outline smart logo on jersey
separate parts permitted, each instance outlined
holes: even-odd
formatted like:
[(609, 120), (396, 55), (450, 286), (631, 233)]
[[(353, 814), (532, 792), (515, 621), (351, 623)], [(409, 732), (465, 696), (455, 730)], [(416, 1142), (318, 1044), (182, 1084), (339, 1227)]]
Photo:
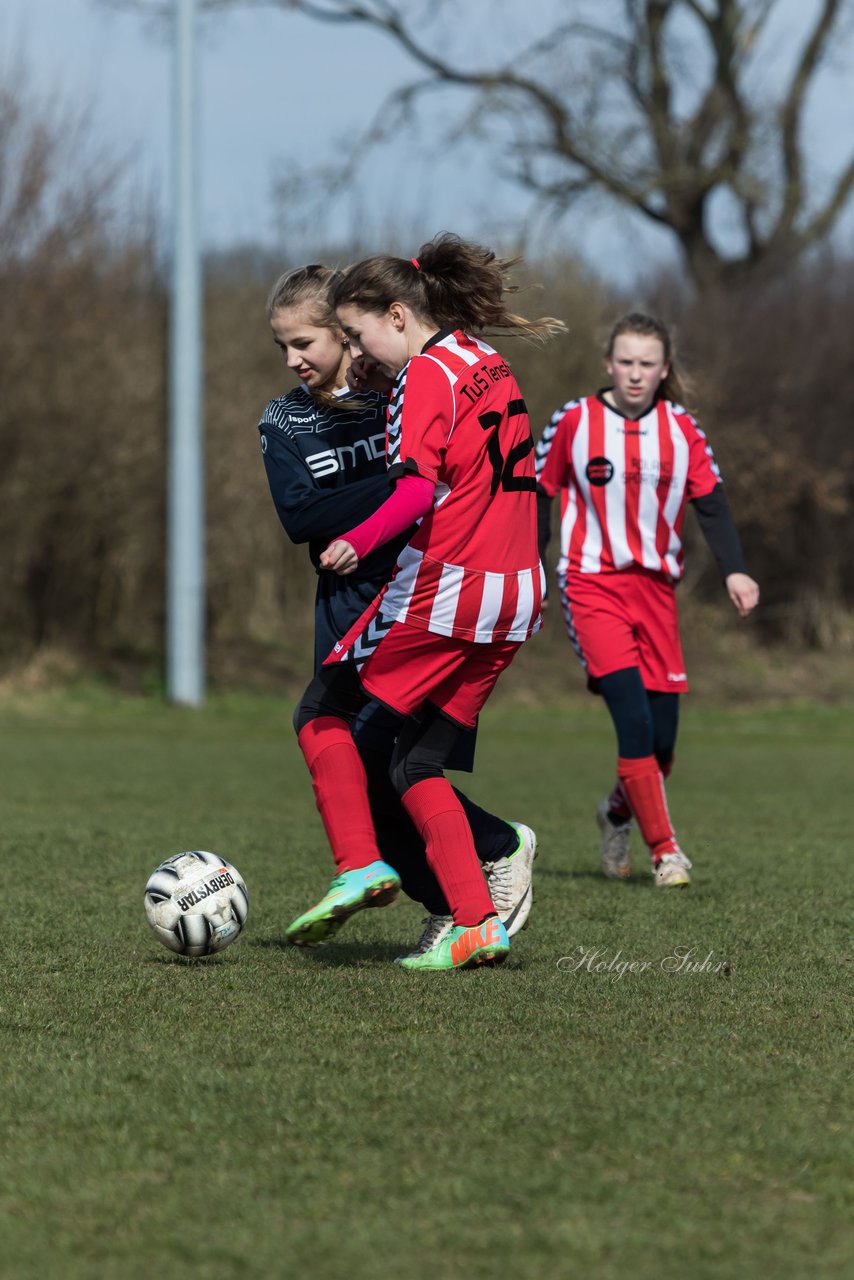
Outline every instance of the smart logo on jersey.
[(610, 460), (604, 457), (594, 457), (589, 460), (585, 469), (585, 473), (589, 483), (595, 487), (604, 487), (614, 476), (614, 465)]
[(385, 434), (378, 434), (349, 445), (326, 449), (314, 454), (306, 456), (305, 461), (313, 476), (318, 479), (358, 466), (360, 458), (366, 461), (372, 461), (383, 457), (385, 453)]

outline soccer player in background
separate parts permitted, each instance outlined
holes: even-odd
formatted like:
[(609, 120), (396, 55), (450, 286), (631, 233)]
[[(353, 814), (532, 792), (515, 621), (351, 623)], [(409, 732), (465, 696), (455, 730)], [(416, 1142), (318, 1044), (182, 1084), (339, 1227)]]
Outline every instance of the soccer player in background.
[(589, 687), (604, 697), (617, 732), (617, 784), (596, 811), (602, 837), (601, 863), (604, 876), (620, 880), (631, 872), (630, 834), (633, 817), (650, 851), (655, 884), (661, 888), (689, 885), (691, 864), (678, 844), (666, 803), (664, 781), (673, 767), (680, 694), (688, 690), (678, 624), (675, 587), (683, 573), (682, 530), (686, 502), (691, 502), (739, 616), (746, 617), (759, 601), (759, 586), (746, 572), (741, 546), (716, 463), (704, 434), (681, 403), (684, 398), (667, 328), (654, 318), (634, 312), (617, 321), (606, 349), (606, 367), (613, 384), (592, 396), (567, 403), (554, 414), (536, 449), (541, 555), (545, 561), (552, 498), (561, 493), (560, 557), (556, 574), (568, 635), (587, 672)]
[[(387, 396), (366, 388), (354, 396), (345, 381), (350, 362), (348, 344), (329, 306), (328, 292), (333, 270), (312, 264), (281, 276), (271, 291), (267, 313), (274, 339), (301, 385), (268, 404), (259, 423), (263, 459), (275, 506), (286, 532), (295, 543), (308, 543), (312, 563), (317, 567), (321, 553), (341, 529), (361, 522), (378, 508), (391, 492), (385, 458)], [(425, 845), (402, 806), (388, 774), (400, 720), (398, 716), (373, 701), (358, 718), (353, 730), (368, 780), (372, 814), (382, 856), (400, 875), (405, 892), (431, 912), (413, 955), (422, 954), (454, 926), (450, 909), (426, 860)], [(510, 937), (526, 924), (532, 903), (532, 866), (537, 840), (528, 826), (503, 822), (458, 792), (491, 893)], [(355, 572), (342, 576), (319, 572), (315, 604), (315, 671), (389, 580), (397, 557), (414, 527), (364, 557)], [(476, 731), (465, 734), (451, 766), (468, 772), (472, 766)]]
[(542, 338), (559, 326), (557, 321), (530, 322), (509, 312), (504, 301), (507, 267), (491, 251), (445, 234), (424, 245), (415, 258), (374, 257), (357, 264), (332, 281), (331, 300), (354, 357), (372, 362), (378, 377), (392, 382), (386, 450), (393, 493), (370, 518), (338, 535), (320, 557), (320, 568), (345, 577), (357, 570), (364, 558), (417, 523), (419, 527), (399, 555), (391, 580), (313, 680), (296, 711), (295, 724), (338, 871), (322, 901), (291, 923), (286, 936), (297, 945), (326, 941), (353, 912), (392, 901), (401, 882), (379, 852), (367, 800), (367, 780), (349, 728), (370, 696), (405, 718), (392, 755), (391, 777), (403, 805), (425, 842), (428, 860), (451, 908), (454, 924), (429, 950), (400, 960), (409, 969), (453, 969), (501, 962), (509, 952), (508, 936), (487, 889), (464, 810), (442, 772), (464, 732), (471, 728), (501, 672), (540, 623), (541, 573), (537, 549), (533, 444), (524, 400), (506, 361), (476, 333), (498, 329)]

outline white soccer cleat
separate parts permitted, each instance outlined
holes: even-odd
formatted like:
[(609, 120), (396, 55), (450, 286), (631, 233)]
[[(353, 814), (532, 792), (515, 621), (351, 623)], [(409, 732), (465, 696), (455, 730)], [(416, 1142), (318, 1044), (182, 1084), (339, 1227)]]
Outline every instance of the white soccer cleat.
[(691, 883), (690, 871), (692, 864), (680, 849), (662, 857), (653, 871), (656, 887), (677, 887), (686, 886)]
[(533, 896), (532, 881), (533, 862), (537, 855), (537, 839), (533, 830), (524, 824), (512, 822), (508, 823), (518, 834), (518, 845), (513, 854), (493, 862), (483, 862), (483, 868), (491, 898), (509, 937), (513, 936), (526, 926), (531, 909)]
[(613, 823), (609, 816), (609, 802), (606, 798), (598, 806), (596, 812), (596, 821), (602, 836), (601, 849), (601, 867), (604, 877), (612, 879), (626, 879), (631, 873), (631, 861), (630, 838), (633, 823), (631, 818), (620, 824)]
[(444, 938), (454, 925), (453, 916), (431, 915), (423, 919), (424, 928), (421, 936), (415, 948), (408, 955), (395, 958), (395, 963), (399, 963), (405, 959), (411, 959), (421, 956), (434, 948)]

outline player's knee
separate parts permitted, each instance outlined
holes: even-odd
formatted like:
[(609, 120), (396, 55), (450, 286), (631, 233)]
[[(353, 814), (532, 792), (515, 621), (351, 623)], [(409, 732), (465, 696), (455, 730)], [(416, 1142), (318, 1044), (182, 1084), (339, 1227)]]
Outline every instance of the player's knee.
[(649, 744), (651, 753), (653, 738), (653, 723), (651, 715), (647, 707), (642, 705), (626, 707), (623, 711), (623, 724), (625, 732), (639, 740)]
[(435, 709), (428, 708), (420, 717), (414, 718), (405, 723), (398, 737), (391, 759), (389, 774), (395, 789), (400, 796), (419, 782), (442, 776), (446, 762), (461, 733), (460, 726), (439, 714)]
[(442, 776), (441, 766), (429, 755), (415, 749), (409, 752), (394, 752), (389, 767), (389, 775), (393, 786), (398, 796), (402, 796), (414, 785), (429, 778)]
[(313, 717), (305, 705), (304, 700), (301, 700), (297, 705), (293, 713), (292, 721), (295, 732), (298, 736)]
[(298, 736), (309, 722), (322, 714), (325, 696), (325, 690), (321, 682), (316, 677), (307, 687), (293, 714), (293, 724), (295, 732)]
[(388, 773), (393, 787), (398, 796), (403, 796), (412, 784), (408, 779), (407, 768), (407, 761), (405, 757), (400, 758), (396, 752), (392, 756), (389, 766)]

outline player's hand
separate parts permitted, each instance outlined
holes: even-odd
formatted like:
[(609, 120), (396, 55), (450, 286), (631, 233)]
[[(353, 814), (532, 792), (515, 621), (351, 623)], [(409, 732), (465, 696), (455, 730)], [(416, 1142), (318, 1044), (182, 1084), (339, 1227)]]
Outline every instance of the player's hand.
[(759, 601), (759, 585), (745, 573), (732, 573), (727, 576), (725, 583), (728, 594), (738, 612), (740, 617), (746, 618)]
[(346, 373), (346, 380), (350, 389), (355, 392), (371, 390), (384, 394), (389, 394), (393, 385), (393, 380), (379, 371), (375, 362), (362, 354), (352, 359)]
[(344, 576), (353, 572), (357, 568), (359, 561), (357, 554), (351, 544), (342, 539), (336, 539), (321, 553), (319, 562), (321, 569), (331, 570), (340, 576)]

